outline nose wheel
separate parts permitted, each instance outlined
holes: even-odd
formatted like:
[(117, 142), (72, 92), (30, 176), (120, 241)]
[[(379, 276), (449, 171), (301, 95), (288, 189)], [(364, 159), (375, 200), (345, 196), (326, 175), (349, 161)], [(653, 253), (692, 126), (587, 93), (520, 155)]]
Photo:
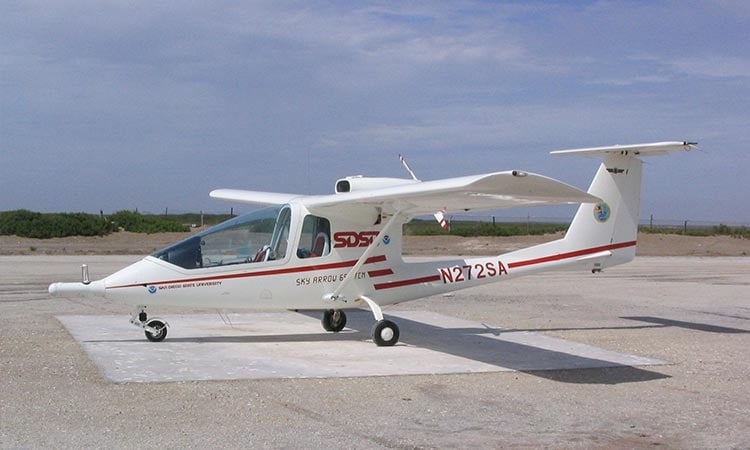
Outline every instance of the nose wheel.
[(156, 318), (148, 319), (148, 316), (146, 312), (146, 306), (140, 305), (133, 313), (130, 320), (130, 323), (144, 330), (145, 336), (150, 342), (161, 342), (167, 337), (168, 323), (162, 319)]
[[(167, 334), (167, 328), (166, 323), (160, 320), (156, 319), (151, 319), (146, 324), (146, 328), (144, 332), (147, 339), (152, 342), (161, 342), (166, 338)], [(148, 330), (150, 328), (154, 330), (154, 332)]]

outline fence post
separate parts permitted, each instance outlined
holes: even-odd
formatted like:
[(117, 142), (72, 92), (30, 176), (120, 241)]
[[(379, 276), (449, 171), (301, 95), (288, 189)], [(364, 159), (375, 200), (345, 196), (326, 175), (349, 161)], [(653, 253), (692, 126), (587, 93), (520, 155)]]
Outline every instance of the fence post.
[(529, 235), (530, 233), (530, 213), (527, 213), (527, 227), (526, 234)]

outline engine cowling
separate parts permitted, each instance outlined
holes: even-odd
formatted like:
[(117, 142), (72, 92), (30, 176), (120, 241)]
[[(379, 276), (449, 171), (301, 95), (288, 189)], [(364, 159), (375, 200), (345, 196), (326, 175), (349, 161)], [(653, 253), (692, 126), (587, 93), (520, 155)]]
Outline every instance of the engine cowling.
[(405, 185), (418, 183), (420, 182), (412, 179), (391, 178), (381, 177), (366, 177), (359, 175), (361, 176), (350, 176), (336, 181), (335, 188), (335, 192), (338, 194), (352, 192), (364, 191)]

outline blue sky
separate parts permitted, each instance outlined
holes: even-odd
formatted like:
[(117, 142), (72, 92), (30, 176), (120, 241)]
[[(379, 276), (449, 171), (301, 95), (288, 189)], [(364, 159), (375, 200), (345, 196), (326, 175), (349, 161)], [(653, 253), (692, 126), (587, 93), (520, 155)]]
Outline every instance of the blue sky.
[[(141, 211), (227, 211), (230, 205), (210, 199), (207, 192), (218, 187), (320, 194), (331, 192), (336, 179), (348, 175), (407, 176), (397, 158), (402, 152), (422, 180), (513, 169), (536, 172), (586, 188), (598, 164), (592, 160), (548, 156), (549, 150), (683, 139), (699, 141), (703, 151), (649, 159), (644, 180), (642, 217), (750, 223), (750, 157), (750, 1), (544, 2), (216, 2), (10, 1), (0, 3), (0, 210), (23, 208), (40, 211), (109, 211), (137, 208)], [(566, 216), (571, 209), (543, 213)]]

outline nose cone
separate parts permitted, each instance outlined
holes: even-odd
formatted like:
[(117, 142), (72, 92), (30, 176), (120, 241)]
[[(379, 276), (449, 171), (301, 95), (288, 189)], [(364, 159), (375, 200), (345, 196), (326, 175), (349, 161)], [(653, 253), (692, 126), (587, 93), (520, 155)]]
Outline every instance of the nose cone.
[(105, 289), (104, 280), (100, 280), (85, 284), (80, 282), (70, 283), (57, 282), (50, 284), (48, 291), (51, 296), (56, 297), (105, 297)]

